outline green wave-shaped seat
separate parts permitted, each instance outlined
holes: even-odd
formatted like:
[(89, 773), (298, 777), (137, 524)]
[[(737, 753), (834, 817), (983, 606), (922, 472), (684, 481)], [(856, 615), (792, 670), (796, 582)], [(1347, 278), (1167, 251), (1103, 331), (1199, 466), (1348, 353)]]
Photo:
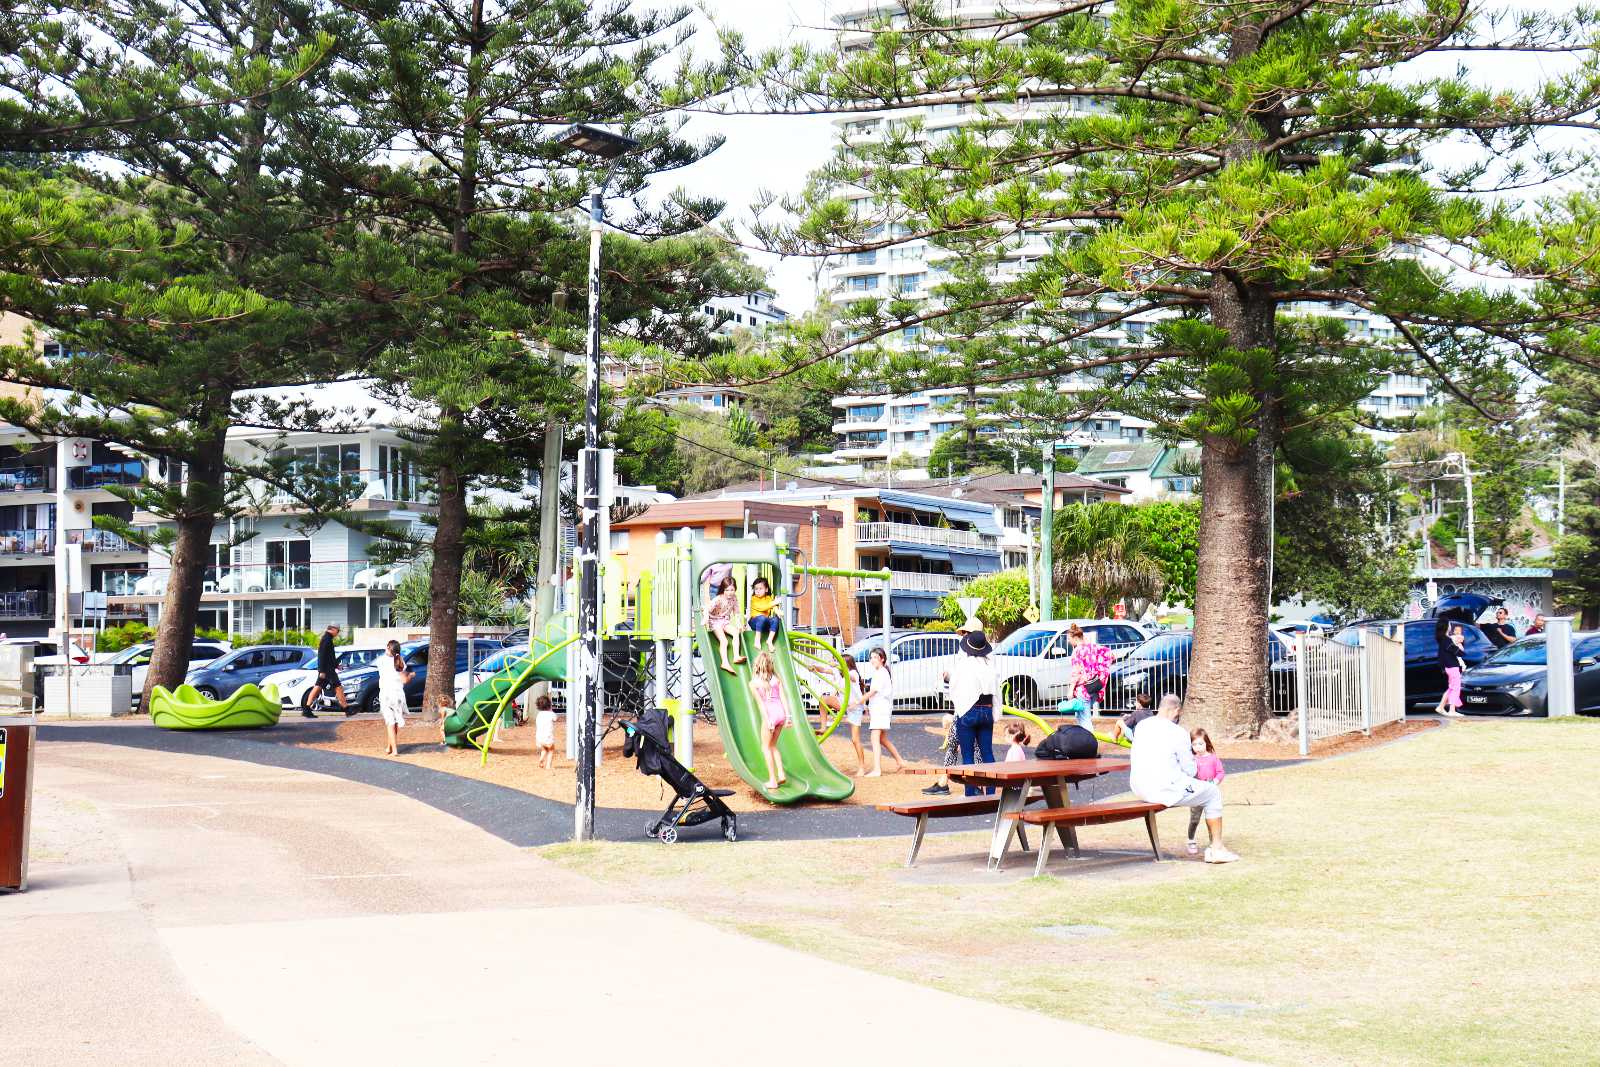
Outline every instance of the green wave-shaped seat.
[(262, 689), (253, 684), (245, 684), (224, 700), (210, 700), (188, 684), (182, 684), (174, 692), (158, 686), (153, 689), (150, 704), (151, 719), (154, 725), (166, 729), (193, 730), (251, 728), (269, 727), (278, 724), (281, 712), (280, 695), (276, 687), (270, 685)]

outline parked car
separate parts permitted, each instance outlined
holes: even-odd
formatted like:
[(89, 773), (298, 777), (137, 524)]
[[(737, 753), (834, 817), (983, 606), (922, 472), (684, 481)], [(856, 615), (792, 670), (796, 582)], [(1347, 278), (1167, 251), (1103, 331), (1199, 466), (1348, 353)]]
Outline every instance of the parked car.
[[(994, 658), (1002, 689), (1008, 703), (1027, 709), (1054, 704), (1070, 697), (1071, 659), (1072, 651), (1067, 632), (1074, 625), (1079, 626), (1089, 638), (1111, 650), (1115, 658), (1122, 658), (1152, 636), (1140, 624), (1127, 620), (1059, 620), (1025, 626), (1009, 635), (996, 645)], [(952, 660), (938, 666), (940, 674), (951, 669)]]
[(515, 644), (507, 644), (480, 661), (469, 670), (459, 671), (454, 679), (455, 695), (458, 705), (470, 689), (506, 667), (510, 663), (528, 655), (530, 647), (527, 642)]
[[(895, 708), (904, 711), (934, 711), (943, 709), (948, 702), (943, 694), (942, 674), (950, 656), (958, 651), (960, 637), (950, 632), (931, 632), (915, 630), (891, 630), (889, 655)], [(869, 671), (871, 650), (882, 646), (881, 631), (874, 631), (871, 635), (859, 638), (845, 650), (857, 660), (865, 673)]]
[[(1499, 650), (1478, 665), (1464, 672), (1462, 681), (1463, 713), (1477, 715), (1548, 716), (1547, 649), (1544, 634), (1523, 638)], [(1572, 639), (1574, 709), (1581, 714), (1600, 714), (1600, 632), (1574, 632)]]
[[(1384, 628), (1388, 633), (1403, 627), (1405, 648), (1404, 687), (1407, 708), (1428, 709), (1436, 707), (1443, 694), (1446, 683), (1443, 670), (1438, 664), (1438, 645), (1435, 633), (1437, 619), (1369, 621), (1353, 624), (1335, 633), (1332, 640), (1346, 645), (1356, 645), (1362, 628)], [(1472, 622), (1479, 610), (1469, 619), (1446, 615), (1462, 623), (1465, 640), (1462, 654), (1469, 668), (1475, 667), (1495, 652), (1494, 644)]]
[(230, 695), (246, 684), (262, 685), (270, 675), (288, 669), (313, 665), (316, 657), (316, 648), (297, 645), (265, 645), (241, 648), (188, 672), (185, 680), (203, 695), (211, 699), (220, 699)]
[[(261, 685), (275, 685), (279, 691), (281, 705), (284, 710), (303, 710), (307, 705), (310, 694), (315, 685), (317, 675), (314, 659), (310, 666), (277, 671), (264, 679)], [(346, 679), (348, 672), (370, 665), (383, 650), (383, 646), (348, 647), (336, 649), (336, 663), (346, 687), (346, 699), (358, 707), (367, 694), (352, 689)], [(371, 685), (376, 688), (376, 676), (371, 677)]]
[[(401, 651), (407, 668), (415, 674), (405, 688), (408, 706), (414, 709), (420, 709), (427, 675), (428, 641), (420, 640), (402, 645)], [(369, 665), (340, 676), (348, 699), (355, 693), (361, 693), (359, 708), (364, 712), (378, 711), (377, 670), (375, 666)], [(504, 644), (497, 639), (485, 638), (457, 639), (455, 673), (459, 675), (502, 649)]]
[[(1186, 695), (1193, 643), (1193, 632), (1185, 630), (1160, 633), (1130, 651), (1113, 668), (1109, 675), (1104, 706), (1110, 709), (1123, 709), (1132, 707), (1139, 692), (1146, 691), (1155, 699), (1169, 692), (1182, 698)], [(1268, 630), (1269, 706), (1274, 711), (1286, 711), (1294, 706), (1295, 693), (1291, 652), (1288, 643)]]
[[(47, 638), (17, 637), (0, 640), (0, 644), (8, 646), (32, 646), (34, 658), (33, 662), (35, 667), (64, 664), (66, 660), (57, 641)], [(72, 648), (72, 662), (76, 664), (90, 663), (93, 659), (90, 652), (74, 644)]]
[[(140, 705), (154, 649), (154, 643), (141, 643), (129, 647), (107, 657), (99, 662), (116, 665), (130, 665), (132, 701), (136, 708)], [(187, 670), (192, 671), (229, 654), (232, 650), (230, 645), (221, 642), (200, 640), (192, 643)]]

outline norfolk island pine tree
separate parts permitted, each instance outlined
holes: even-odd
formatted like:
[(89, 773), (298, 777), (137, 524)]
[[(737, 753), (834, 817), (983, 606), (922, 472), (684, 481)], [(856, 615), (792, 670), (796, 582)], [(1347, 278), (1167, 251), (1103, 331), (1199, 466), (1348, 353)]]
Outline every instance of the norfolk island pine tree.
[[(405, 341), (390, 346), (376, 363), (380, 387), (414, 415), (407, 433), (438, 497), (432, 544), (429, 676), (423, 705), (434, 709), (451, 685), (469, 492), (478, 484), (517, 481), (529, 466), (515, 445), (531, 442), (553, 404), (578, 412), (577, 366), (561, 373), (545, 353), (582, 351), (583, 301), (562, 310), (552, 296), (586, 290), (587, 237), (572, 214), (602, 177), (602, 164), (560, 145), (556, 137), (571, 123), (607, 124), (640, 145), (609, 168), (609, 194), (616, 199), (637, 198), (651, 178), (694, 162), (721, 142), (691, 143), (681, 135), (682, 118), (672, 108), (690, 97), (699, 78), (688, 66), (666, 70), (666, 58), (687, 40), (686, 10), (636, 11), (630, 2), (583, 3), (524, 0), (489, 7), (479, 0), (390, 0), (360, 8), (351, 48), (336, 74), (343, 106), (388, 145), (386, 165), (359, 168), (346, 181), (382, 211), (384, 235), (407, 250), (405, 289), (429, 298), (406, 308)], [(753, 288), (759, 281), (706, 226), (721, 209), (712, 201), (673, 195), (656, 209), (639, 205), (614, 224), (644, 242), (609, 233), (605, 241), (602, 307), (609, 327), (680, 350), (702, 350), (709, 341), (695, 313), (708, 296)]]
[[(113, 246), (77, 250), (81, 262), (103, 253), (100, 267), (74, 273), (58, 264), (11, 288), (6, 307), (48, 327), (75, 355), (48, 363), (30, 348), (5, 353), (7, 376), (64, 395), (58, 405), (9, 404), (5, 414), (39, 431), (121, 442), (152, 458), (164, 477), (121, 492), (137, 509), (174, 525), (149, 535), (118, 524), (138, 541), (169, 548), (171, 569), (147, 685), (175, 686), (185, 670), (214, 524), (249, 507), (244, 474), (223, 455), (227, 429), (238, 423), (324, 429), (308, 409), (290, 409), (249, 389), (341, 378), (373, 350), (369, 334), (384, 321), (378, 287), (365, 284), (349, 212), (317, 174), (320, 165), (369, 150), (361, 135), (330, 119), (322, 77), (338, 26), (331, 10), (256, 1), (204, 6), (154, 4), (97, 24), (89, 43), (134, 57), (127, 65), (87, 66), (60, 89), (86, 119), (85, 156), (64, 171), (73, 193), (112, 217), (132, 218), (169, 239), (145, 244), (142, 256), (123, 255)], [(57, 5), (74, 24), (92, 21), (97, 8)], [(56, 57), (35, 52), (23, 59), (55, 64)]]
[[(894, 114), (930, 103), (969, 105), (979, 120), (946, 139), (931, 142), (890, 124), (879, 138), (846, 141), (803, 196), (786, 204), (798, 217), (763, 230), (774, 249), (830, 256), (913, 241), (1000, 243), (1026, 228), (1057, 228), (1049, 256), (963, 300), (997, 314), (997, 327), (1034, 354), (1033, 368), (998, 372), (990, 382), (1043, 381), (1091, 369), (1107, 375), (1105, 400), (1201, 444), (1203, 492), (1190, 716), (1216, 729), (1252, 731), (1266, 716), (1269, 493), (1279, 444), (1291, 429), (1347, 414), (1386, 371), (1413, 366), (1458, 393), (1452, 357), (1494, 346), (1530, 363), (1582, 353), (1579, 325), (1595, 321), (1595, 306), (1555, 305), (1501, 281), (1515, 278), (1557, 288), (1576, 276), (1589, 240), (1560, 204), (1489, 201), (1480, 195), (1556, 175), (1571, 156), (1530, 150), (1539, 130), (1591, 127), (1600, 92), (1592, 14), (1488, 20), (1460, 0), (1434, 0), (1409, 7), (1318, 2), (1123, 4), (1090, 0), (1040, 12), (994, 14), (957, 29), (931, 4), (907, 4), (863, 35), (857, 51), (784, 49), (753, 55), (727, 35), (746, 93), (733, 88), (730, 112)], [(1490, 55), (1572, 55), (1572, 72), (1520, 92), (1486, 87), (1463, 75), (1434, 76), (1407, 64), (1467, 50)], [(856, 344), (958, 312), (936, 301), (919, 308), (875, 300), (851, 305)], [(1402, 344), (1399, 350), (1346, 337), (1336, 323), (1289, 311), (1345, 304), (1390, 318)], [(1088, 335), (1142, 311), (1173, 315), (1149, 349), (1086, 348)], [(834, 357), (841, 349), (794, 344), (774, 362), (773, 375)], [(1095, 102), (1100, 110), (1023, 115), (1034, 100), (1072, 97)], [(1468, 162), (1454, 167), (1432, 163), (1430, 149), (1466, 145)], [(854, 207), (842, 189), (870, 196), (871, 211)], [(1496, 277), (1486, 280), (1452, 269), (1459, 261)]]

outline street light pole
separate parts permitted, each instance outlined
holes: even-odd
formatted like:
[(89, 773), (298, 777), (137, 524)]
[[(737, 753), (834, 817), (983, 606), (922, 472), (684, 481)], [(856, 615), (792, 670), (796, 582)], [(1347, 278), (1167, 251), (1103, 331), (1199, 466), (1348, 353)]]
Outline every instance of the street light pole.
[[(603, 707), (600, 559), (606, 547), (599, 544), (601, 527), (600, 392), (602, 371), (601, 362), (600, 271), (604, 213), (603, 195), (611, 173), (609, 167), (589, 198), (589, 236), (587, 351), (585, 370), (584, 443), (580, 459), (582, 541), (578, 563), (577, 663), (580, 680), (580, 708), (568, 710), (576, 738), (576, 787), (574, 811), (574, 841), (593, 839), (595, 810), (596, 734)], [(576, 125), (557, 138), (560, 143), (602, 160), (615, 160), (637, 144), (632, 139), (585, 125)]]
[(1039, 596), (1039, 621), (1047, 623), (1053, 621), (1053, 526), (1055, 497), (1054, 477), (1056, 442), (1052, 440), (1045, 443), (1043, 451), (1043, 491), (1041, 521)]

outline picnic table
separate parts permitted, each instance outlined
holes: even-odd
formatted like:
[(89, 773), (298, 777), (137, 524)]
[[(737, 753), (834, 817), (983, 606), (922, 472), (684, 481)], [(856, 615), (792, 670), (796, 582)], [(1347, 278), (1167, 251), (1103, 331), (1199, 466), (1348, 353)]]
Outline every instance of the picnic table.
[[(1041, 790), (1049, 809), (1070, 808), (1067, 786), (1111, 773), (1126, 771), (1130, 766), (1129, 759), (1117, 757), (1091, 759), (1053, 760), (1032, 759), (1017, 761), (951, 766), (945, 770), (951, 782), (978, 787), (995, 787), (1001, 790), (987, 862), (988, 869), (995, 870), (1001, 866), (1017, 824), (1015, 815), (1023, 809), (1030, 789), (1036, 786)], [(1062, 843), (1076, 849), (1076, 833), (1069, 825), (1066, 830), (1070, 840)]]

